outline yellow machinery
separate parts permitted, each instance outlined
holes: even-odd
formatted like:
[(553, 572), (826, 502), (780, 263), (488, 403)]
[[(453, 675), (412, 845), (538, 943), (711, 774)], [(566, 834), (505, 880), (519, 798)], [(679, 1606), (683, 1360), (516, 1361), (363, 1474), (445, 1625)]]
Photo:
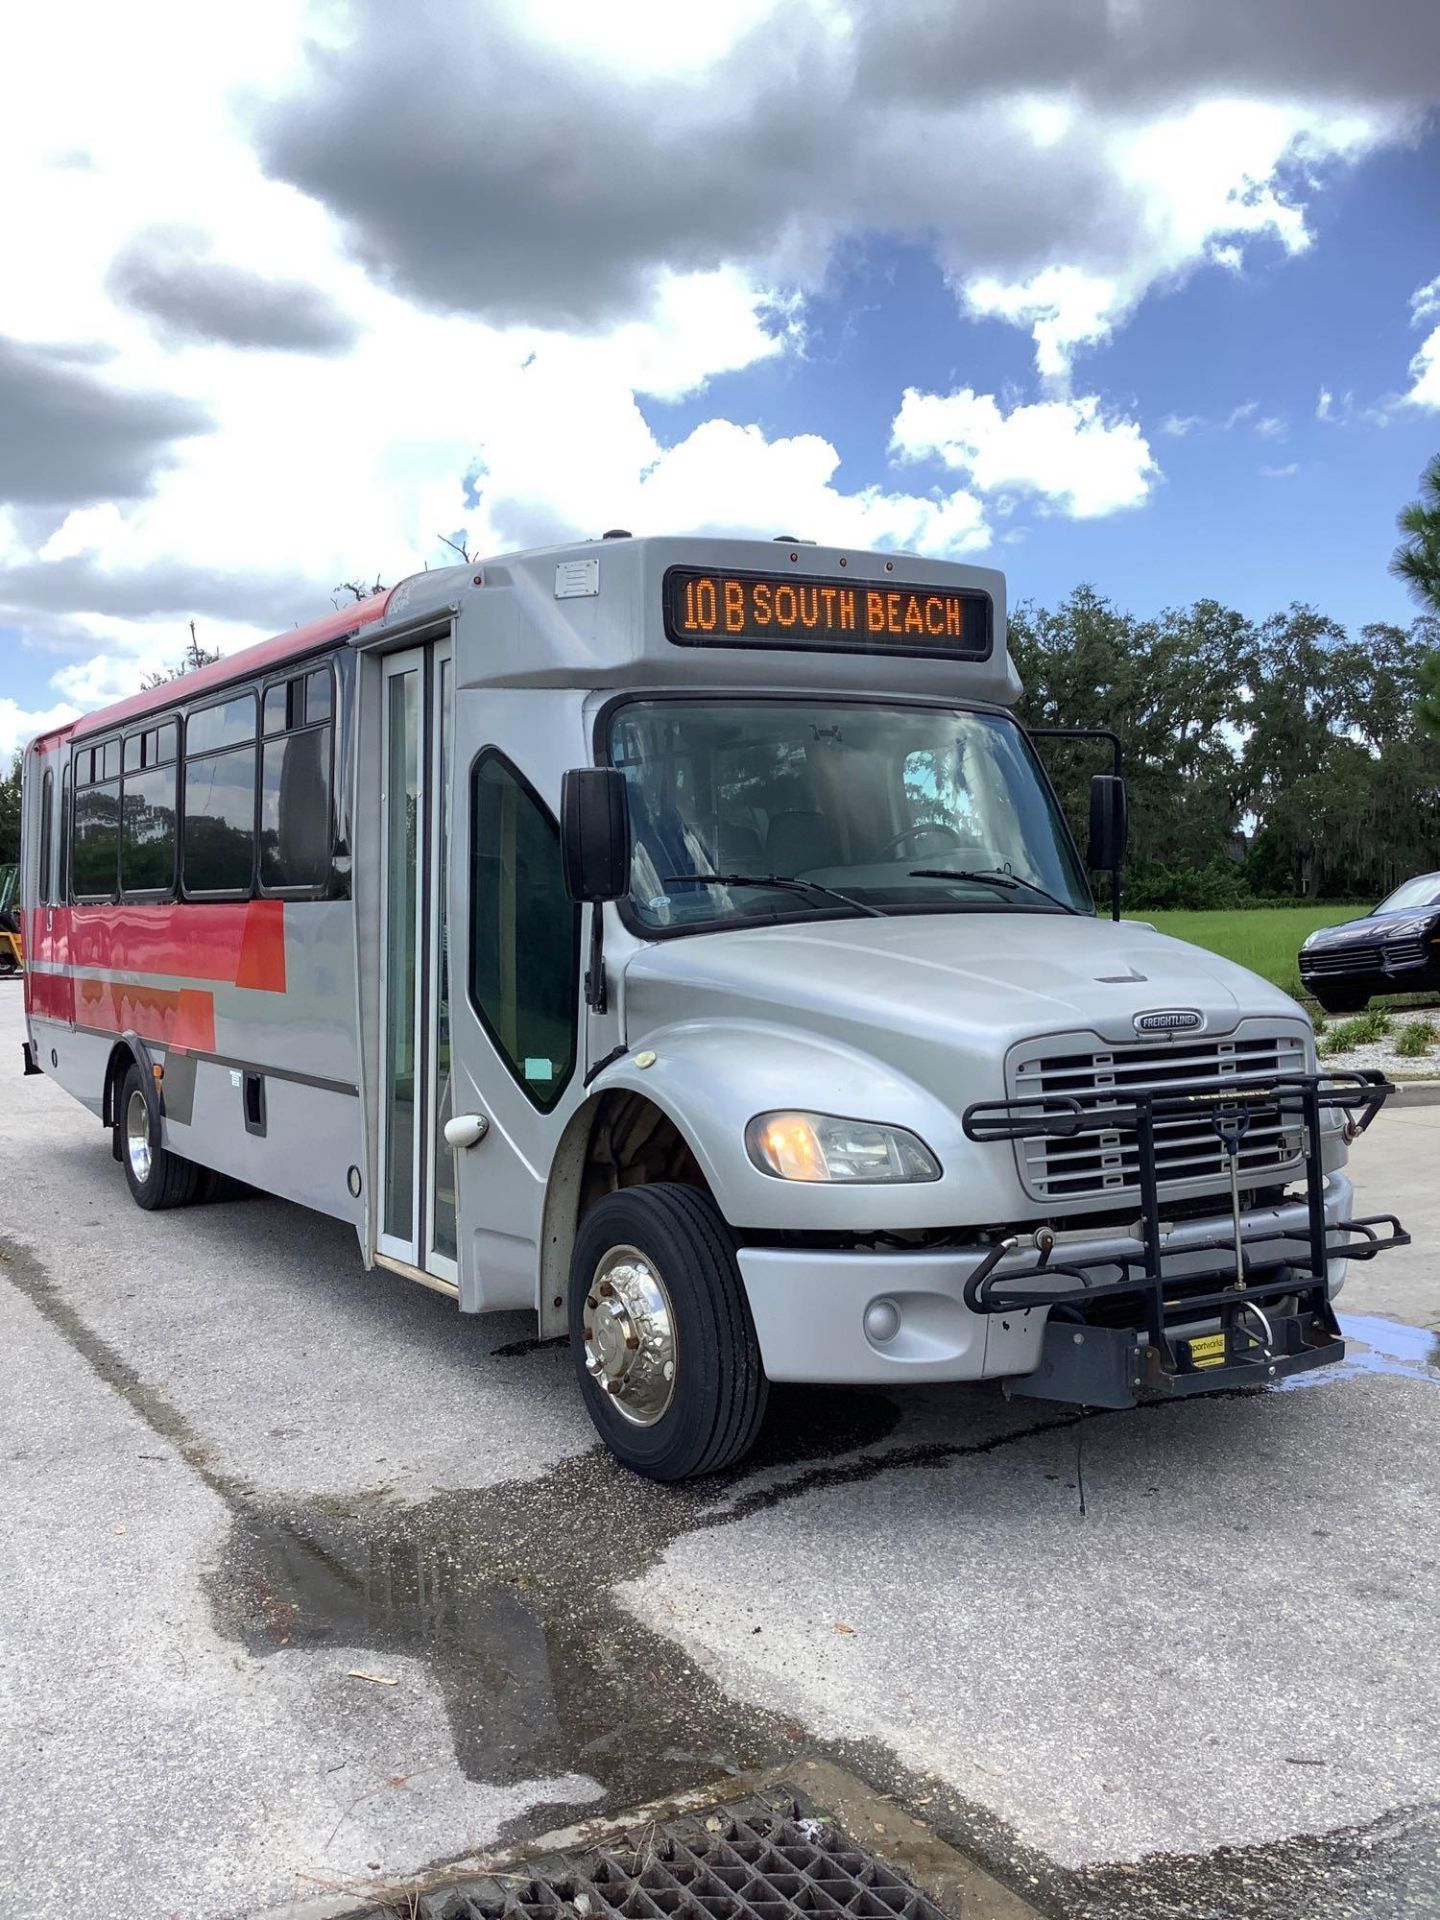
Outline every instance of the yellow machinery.
[(0, 867), (0, 975), (10, 974), (20, 971), (23, 965), (23, 950), (18, 916), (14, 906), (17, 895), (18, 868), (13, 864)]

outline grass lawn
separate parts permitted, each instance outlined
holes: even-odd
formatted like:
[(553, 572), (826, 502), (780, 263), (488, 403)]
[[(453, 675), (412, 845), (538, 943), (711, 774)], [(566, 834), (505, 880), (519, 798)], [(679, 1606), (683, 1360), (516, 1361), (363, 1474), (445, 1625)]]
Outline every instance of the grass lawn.
[(1364, 915), (1368, 907), (1358, 905), (1348, 906), (1303, 907), (1228, 911), (1135, 911), (1133, 917), (1152, 922), (1160, 931), (1217, 953), (1265, 977), (1297, 997), (1302, 995), (1297, 956), (1303, 939), (1314, 929)]

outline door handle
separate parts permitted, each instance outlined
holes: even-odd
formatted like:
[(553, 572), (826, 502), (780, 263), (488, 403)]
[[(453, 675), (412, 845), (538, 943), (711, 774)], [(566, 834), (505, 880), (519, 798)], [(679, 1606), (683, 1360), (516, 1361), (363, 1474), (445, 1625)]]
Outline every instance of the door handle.
[(472, 1113), (453, 1117), (445, 1123), (443, 1131), (446, 1142), (453, 1150), (470, 1149), (487, 1135), (490, 1124), (488, 1117), (481, 1113)]

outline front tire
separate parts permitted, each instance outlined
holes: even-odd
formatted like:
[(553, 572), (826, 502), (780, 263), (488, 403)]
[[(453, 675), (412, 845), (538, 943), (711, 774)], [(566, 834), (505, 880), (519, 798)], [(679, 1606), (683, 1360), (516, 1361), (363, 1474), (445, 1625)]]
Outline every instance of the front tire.
[(147, 1097), (140, 1067), (132, 1062), (122, 1081), (116, 1121), (122, 1164), (132, 1197), (144, 1211), (160, 1210), (188, 1204), (195, 1198), (200, 1171), (194, 1163), (160, 1145), (158, 1119)]
[(1315, 996), (1320, 1005), (1328, 1014), (1351, 1014), (1363, 1012), (1368, 1008), (1371, 996), (1368, 992), (1352, 989), (1348, 990), (1332, 988), (1324, 991), (1316, 990)]
[(586, 1407), (599, 1434), (622, 1464), (644, 1477), (671, 1483), (718, 1471), (739, 1461), (753, 1445), (764, 1415), (768, 1389), (730, 1233), (710, 1197), (690, 1187), (659, 1183), (617, 1191), (600, 1201), (581, 1222), (571, 1263), (569, 1324), (572, 1354)]

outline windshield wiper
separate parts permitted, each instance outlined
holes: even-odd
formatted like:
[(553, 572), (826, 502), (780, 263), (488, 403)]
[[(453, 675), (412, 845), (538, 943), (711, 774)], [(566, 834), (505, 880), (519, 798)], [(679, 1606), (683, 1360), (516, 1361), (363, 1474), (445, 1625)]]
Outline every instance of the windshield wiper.
[(769, 887), (782, 890), (807, 892), (825, 895), (864, 915), (872, 917), (886, 917), (883, 911), (825, 884), (789, 876), (773, 875), (755, 876), (731, 873), (692, 873), (660, 876), (662, 885), (684, 884)]
[(910, 870), (910, 877), (974, 881), (1007, 890), (1023, 887), (1056, 905), (1064, 912), (1078, 916), (1078, 909), (1049, 892), (1037, 883), (1025, 878), (994, 871), (927, 869)]

